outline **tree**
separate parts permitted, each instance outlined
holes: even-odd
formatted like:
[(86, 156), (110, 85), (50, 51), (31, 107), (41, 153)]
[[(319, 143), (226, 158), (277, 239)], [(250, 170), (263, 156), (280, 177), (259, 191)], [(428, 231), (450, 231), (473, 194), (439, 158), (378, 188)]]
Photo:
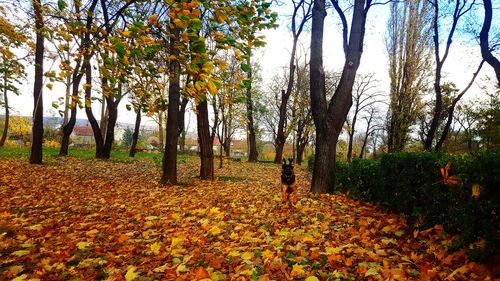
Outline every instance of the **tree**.
[(475, 0), (470, 1), (464, 0), (456, 0), (455, 3), (453, 12), (451, 25), (446, 40), (444, 52), (441, 57), (440, 46), (440, 25), (439, 21), (440, 17), (440, 0), (434, 0), (430, 3), (433, 5), (434, 11), (432, 25), (433, 23), (433, 40), (434, 44), (435, 68), (434, 87), (435, 97), (434, 108), (429, 128), (425, 134), (424, 147), (427, 150), (431, 150), (434, 144), (437, 130), (442, 120), (443, 103), (442, 86), (441, 82), (442, 74), (442, 68), (448, 57), (453, 38), (460, 18), (470, 11), (475, 3)]
[(179, 47), (180, 41), (180, 32), (179, 28), (174, 28), (171, 33), (169, 45), (169, 54), (174, 57), (169, 60), (169, 73), (170, 77), (169, 82), (169, 90), (168, 119), (166, 131), (166, 138), (163, 161), (162, 176), (160, 182), (164, 184), (170, 184), (172, 185), (177, 183), (177, 145), (179, 133), (179, 121), (178, 123), (179, 116), (180, 94), (180, 63), (177, 58), (179, 57), (180, 53)]
[(490, 46), (489, 34), (492, 22), (493, 14), (492, 0), (483, 0), (485, 13), (483, 25), (479, 35), (481, 51), (482, 56), (485, 61), (493, 67), (497, 78), (497, 84), (500, 88), (500, 61), (494, 56), (492, 52), (499, 46), (500, 42), (500, 38), (498, 37), (496, 38), (497, 42), (495, 42)]
[[(86, 10), (81, 11), (81, 7), (75, 0), (74, 5), (75, 14), (69, 13), (69, 17), (63, 25), (67, 33), (74, 34), (78, 43), (78, 47), (75, 51), (74, 59), (75, 63), (73, 67), (67, 61), (63, 64), (62, 68), (71, 73), (71, 81), (72, 85), (71, 96), (69, 105), (70, 111), (70, 116), (68, 121), (63, 125), (62, 130), (63, 134), (60, 147), (59, 156), (66, 156), (68, 152), (70, 137), (76, 123), (77, 109), (79, 105), (79, 94), (80, 84), (84, 74), (84, 61), (91, 59), (91, 32), (94, 21), (94, 12), (98, 3), (98, 0), (92, 0), (92, 1)], [(65, 9), (66, 5), (60, 6), (60, 10)], [(86, 20), (82, 19), (82, 15), (87, 15)], [(77, 27), (84, 25), (85, 29), (80, 29)], [(87, 89), (89, 85), (85, 85)]]
[(317, 193), (333, 192), (336, 155), (336, 144), (352, 103), (352, 90), (357, 70), (359, 66), (363, 49), (366, 19), (369, 9), (373, 5), (372, 0), (355, 0), (352, 9), (352, 23), (349, 29), (346, 17), (337, 0), (332, 0), (332, 5), (342, 21), (343, 46), (345, 61), (340, 80), (333, 96), (328, 103), (326, 97), (325, 74), (323, 68), (322, 48), (323, 42), (324, 19), (326, 15), (325, 0), (315, 0), (312, 15), (311, 49), (310, 66), (310, 85), (311, 107), (313, 117), (316, 128), (316, 146), (311, 191)]
[(403, 150), (407, 142), (411, 127), (422, 109), (421, 100), (422, 93), (425, 89), (427, 74), (430, 66), (430, 62), (431, 6), (428, 0), (410, 0), (412, 1), (395, 2), (391, 3), (390, 16), (387, 26), (388, 32), (386, 40), (386, 44), (389, 60), (390, 92), (390, 101), (387, 119), (388, 147), (389, 153)]
[(3, 44), (0, 48), (0, 90), (3, 94), (3, 103), (1, 103), (5, 109), (5, 114), (4, 125), (2, 135), (0, 138), (0, 147), (3, 147), (8, 133), (10, 113), (9, 110), (8, 92), (12, 92), (18, 96), (20, 93), (16, 85), (20, 80), (26, 76), (25, 68), (20, 57), (13, 52), (13, 48), (17, 48), (22, 46), (28, 42), (28, 38), (24, 35), (22, 31), (12, 24), (4, 17), (5, 12), (1, 6), (0, 9), (0, 40)]
[(293, 6), (294, 6), (291, 21), (291, 28), (293, 40), (292, 41), (292, 48), (290, 56), (288, 81), (286, 89), (281, 91), (281, 96), (279, 110), (279, 118), (277, 132), (275, 140), (275, 156), (274, 163), (281, 164), (283, 157), (283, 147), (289, 134), (285, 134), (285, 124), (287, 109), (287, 104), (293, 89), (295, 74), (295, 60), (298, 41), (306, 23), (310, 20), (311, 16), (312, 1), (298, 0), (292, 0)]
[(32, 2), (35, 18), (35, 32), (36, 36), (35, 57), (35, 79), (33, 92), (34, 98), (33, 124), (32, 131), (32, 138), (33, 138), (30, 157), (30, 164), (42, 164), (43, 127), (43, 77), (44, 41), (44, 37), (43, 30), (44, 26), (43, 11), (41, 0), (33, 0)]
[(127, 128), (124, 130), (123, 139), (123, 145), (130, 147), (132, 144), (133, 140), (133, 136), (134, 132), (129, 128)]
[(378, 118), (377, 113), (378, 115), (378, 110), (375, 106), (371, 105), (366, 112), (368, 114), (362, 117), (366, 124), (366, 128), (364, 133), (363, 140), (360, 152), (358, 157), (361, 159), (364, 157), (366, 148), (367, 146), (369, 137), (373, 135), (376, 131), (381, 129), (381, 127), (378, 123), (377, 120)]
[(375, 90), (377, 81), (373, 79), (374, 75), (373, 73), (362, 75), (358, 75), (355, 81), (353, 90), (354, 92), (353, 96), (354, 106), (353, 111), (353, 115), (351, 119), (347, 118), (346, 122), (348, 126), (348, 137), (349, 135), (347, 157), (348, 162), (351, 162), (353, 155), (352, 156), (353, 147), (354, 135), (356, 131), (356, 127), (355, 127), (359, 114), (372, 107), (372, 106), (377, 103), (381, 101), (377, 98), (381, 96), (380, 92)]

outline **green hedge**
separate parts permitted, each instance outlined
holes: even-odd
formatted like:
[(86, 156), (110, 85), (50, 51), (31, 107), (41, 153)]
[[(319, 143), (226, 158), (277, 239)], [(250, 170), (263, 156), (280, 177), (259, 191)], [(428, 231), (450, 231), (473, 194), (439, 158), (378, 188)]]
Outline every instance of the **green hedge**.
[[(474, 155), (460, 156), (450, 156), (439, 153), (404, 153), (384, 154), (379, 161), (355, 159), (351, 164), (341, 163), (337, 164), (335, 191), (346, 193), (355, 198), (375, 202), (397, 212), (403, 213), (407, 216), (409, 224), (415, 227), (428, 227), (441, 223), (449, 232), (460, 233), (461, 240), (455, 246), (462, 247), (481, 239), (486, 240), (486, 246), (483, 251), (476, 249), (469, 251), (473, 255), (492, 255), (500, 253), (500, 150), (478, 152)], [(445, 166), (447, 162), (451, 163), (450, 175), (458, 176), (463, 182), (456, 186), (448, 186), (443, 183), (440, 168)], [(478, 184), (482, 188), (478, 198), (472, 198), (472, 186)], [(315, 159), (309, 159), (310, 169)]]

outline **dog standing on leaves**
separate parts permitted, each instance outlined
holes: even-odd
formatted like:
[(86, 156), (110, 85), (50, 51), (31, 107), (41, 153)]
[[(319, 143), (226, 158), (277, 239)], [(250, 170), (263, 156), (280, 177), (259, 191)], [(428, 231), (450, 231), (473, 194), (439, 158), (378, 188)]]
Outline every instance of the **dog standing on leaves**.
[(289, 205), (291, 199), (292, 204), (294, 205), (298, 202), (297, 188), (295, 183), (295, 179), (294, 168), (292, 163), (293, 159), (289, 158), (289, 164), (286, 163), (286, 159), (283, 159), (282, 171), (281, 178), (281, 197), (282, 203), (288, 202), (286, 203)]

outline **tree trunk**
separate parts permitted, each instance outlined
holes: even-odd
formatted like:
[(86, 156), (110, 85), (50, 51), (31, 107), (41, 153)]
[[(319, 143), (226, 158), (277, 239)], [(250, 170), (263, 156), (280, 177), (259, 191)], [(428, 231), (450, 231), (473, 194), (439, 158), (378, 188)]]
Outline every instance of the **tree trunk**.
[[(256, 138), (253, 115), (254, 117), (253, 110), (252, 91), (251, 84), (246, 90), (246, 95), (247, 117), (248, 143), (249, 147), (249, 155), (248, 162), (257, 162), (258, 158), (258, 153), (256, 143)], [(250, 49), (248, 52), (247, 63), (250, 67), (251, 62), (250, 60), (251, 54)], [(250, 82), (252, 78), (252, 70), (247, 72), (247, 78)]]
[(491, 48), (489, 46), (489, 31), (491, 26), (492, 20), (492, 12), (493, 14), (492, 1), (490, 0), (483, 0), (485, 12), (484, 22), (482, 28), (480, 32), (480, 41), (481, 53), (484, 60), (493, 67), (497, 78), (497, 86), (500, 87), (500, 62), (497, 58), (493, 56)]
[(180, 106), (179, 117), (179, 141), (180, 151), (185, 152), (185, 139), (186, 135), (185, 124), (185, 115), (186, 109), (189, 99), (183, 96), (182, 101)]
[[(177, 184), (177, 145), (179, 133), (179, 119), (180, 91), (180, 63), (176, 60), (170, 60), (169, 65), (169, 71), (170, 75), (169, 82), (169, 91), (168, 118), (166, 133), (166, 138), (163, 162), (163, 170), (160, 182), (164, 184)], [(180, 39), (180, 32), (178, 29), (174, 29), (170, 40), (169, 53), (171, 56), (178, 57), (180, 53), (178, 43)]]
[(62, 136), (61, 145), (59, 153), (59, 156), (68, 156), (68, 151), (70, 136), (73, 131), (74, 127), (76, 123), (77, 110), (78, 106), (76, 101), (77, 101), (79, 93), (79, 86), (81, 82), (82, 76), (83, 78), (83, 73), (79, 73), (80, 69), (80, 63), (77, 63), (77, 65), (73, 71), (72, 78), (73, 82), (72, 87), (72, 93), (70, 107), (71, 108), (70, 112), (70, 116), (68, 122), (63, 126), (62, 131), (63, 135)]
[[(281, 103), (279, 109), (279, 118), (277, 135), (275, 141), (275, 156), (274, 163), (278, 164), (282, 163), (284, 145), (286, 141), (286, 137), (284, 131), (284, 125), (286, 117), (286, 109), (289, 96), (284, 90), (282, 90), (281, 97)], [(290, 72), (293, 73), (293, 60), (292, 62)], [(290, 92), (291, 94), (291, 87), (289, 81)], [(289, 75), (293, 77), (293, 74)], [(292, 52), (293, 54), (293, 49)]]
[(85, 111), (89, 122), (93, 131), (96, 148), (96, 158), (103, 159), (107, 159), (104, 155), (104, 139), (100, 129), (99, 124), (93, 114), (91, 106), (91, 99), (92, 71), (90, 61), (90, 57), (87, 55), (84, 59), (84, 64), (86, 80), (85, 91)]
[(132, 142), (129, 155), (131, 157), (135, 157), (137, 144), (139, 135), (141, 119), (141, 112), (142, 108), (140, 105), (137, 110), (135, 124)]
[[(112, 96), (107, 97), (108, 111), (109, 112), (105, 137), (103, 149), (103, 158), (108, 159), (111, 157), (111, 152), (114, 141), (114, 131), (118, 115), (118, 111), (117, 109), (119, 100), (115, 100)], [(121, 85), (120, 83), (119, 95), (121, 96)]]
[(333, 96), (328, 105), (326, 101), (325, 76), (323, 69), (322, 51), (324, 19), (326, 15), (324, 0), (314, 0), (311, 41), (310, 70), (311, 80), (310, 85), (311, 107), (316, 128), (316, 149), (311, 192), (322, 193), (334, 191), (336, 150), (336, 144), (352, 103), (352, 90), (357, 70), (359, 66), (363, 47), (366, 19), (369, 6), (365, 8), (365, 0), (354, 0), (353, 15), (349, 38), (347, 42), (347, 25), (344, 15), (337, 2), (331, 1), (335, 9), (343, 20), (345, 62), (340, 80)]
[(213, 139), (210, 133), (209, 121), (208, 110), (208, 105), (206, 99), (197, 105), (197, 111), (198, 109), (197, 118), (198, 138), (200, 150), (201, 167), (200, 168), (200, 179), (214, 180), (214, 164), (213, 143)]
[(474, 73), (472, 78), (468, 85), (453, 99), (452, 103), (448, 109), (448, 114), (446, 123), (441, 135), (437, 143), (436, 142), (435, 150), (440, 150), (442, 147), (444, 143), (447, 138), (453, 119), (453, 116), (456, 105), (460, 100), (462, 97), (469, 89), (472, 85), (480, 71), (485, 61), (484, 58), (479, 65), (477, 71)]
[(159, 144), (160, 150), (163, 149), (164, 145), (164, 128), (163, 123), (164, 125), (163, 115), (163, 111), (160, 111), (158, 116), (158, 120), (159, 136)]
[[(101, 119), (99, 123), (99, 124), (101, 131), (102, 136), (105, 136), (106, 134), (107, 126), (109, 115), (109, 108), (107, 105), (107, 97), (103, 93), (103, 97), (102, 95), (101, 112)], [(104, 87), (106, 85), (107, 81), (107, 79), (105, 78), (103, 78), (102, 89), (103, 92), (104, 93)]]
[(63, 123), (61, 129), (68, 123), (69, 117), (70, 100), (71, 92), (71, 76), (67, 74), (66, 81), (65, 99), (64, 112), (63, 119)]
[(30, 158), (30, 164), (42, 164), (43, 129), (43, 79), (44, 41), (43, 33), (42, 29), (44, 28), (43, 15), (41, 0), (33, 0), (33, 5), (35, 17), (36, 36), (35, 59), (35, 78), (33, 94), (34, 98), (33, 124), (32, 131), (32, 144)]
[[(9, 124), (9, 106), (7, 93), (7, 89), (8, 88), (4, 87), (4, 96), (5, 116), (4, 127), (3, 131), (2, 136), (0, 139), (0, 147), (3, 147), (5, 143), (7, 136)], [(4, 82), (5, 86), (7, 84), (6, 77), (4, 77)]]
[(350, 163), (352, 160), (352, 154), (354, 137), (355, 129), (355, 125), (357, 117), (357, 108), (353, 117), (352, 124), (350, 127), (350, 131), (348, 135), (349, 137), (348, 142), (347, 161)]

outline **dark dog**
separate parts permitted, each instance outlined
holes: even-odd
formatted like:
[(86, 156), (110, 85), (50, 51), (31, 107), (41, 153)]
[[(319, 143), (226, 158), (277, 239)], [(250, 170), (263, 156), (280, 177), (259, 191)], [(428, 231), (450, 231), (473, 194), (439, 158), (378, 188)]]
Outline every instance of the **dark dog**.
[(290, 199), (294, 206), (298, 201), (297, 192), (297, 188), (295, 184), (295, 179), (294, 168), (292, 163), (293, 159), (289, 158), (289, 164), (287, 164), (285, 159), (283, 159), (282, 171), (281, 178), (281, 197), (282, 203), (287, 202), (288, 205)]

